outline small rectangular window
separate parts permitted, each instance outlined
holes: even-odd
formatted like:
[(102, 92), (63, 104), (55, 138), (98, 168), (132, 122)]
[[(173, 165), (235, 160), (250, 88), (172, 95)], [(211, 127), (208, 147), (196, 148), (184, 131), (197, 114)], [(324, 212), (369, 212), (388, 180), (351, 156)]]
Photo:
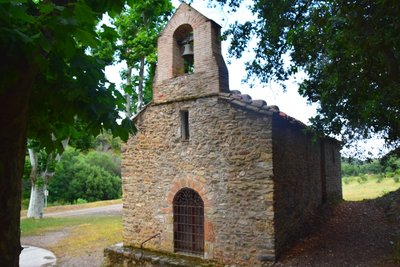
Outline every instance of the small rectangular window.
[(180, 112), (181, 120), (181, 138), (184, 140), (189, 140), (189, 135), (190, 137), (189, 130), (189, 112), (186, 110), (184, 110)]

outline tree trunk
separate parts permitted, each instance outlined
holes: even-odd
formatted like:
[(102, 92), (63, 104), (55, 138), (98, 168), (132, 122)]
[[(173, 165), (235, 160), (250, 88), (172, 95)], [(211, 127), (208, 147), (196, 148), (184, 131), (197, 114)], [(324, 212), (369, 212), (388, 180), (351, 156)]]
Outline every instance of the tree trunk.
[[(131, 118), (132, 114), (131, 99), (131, 95), (128, 93), (127, 92), (125, 96), (126, 100), (126, 104), (125, 108), (126, 112), (126, 116), (127, 118)], [(126, 85), (129, 86), (131, 86), (132, 82), (132, 66), (131, 68), (128, 64), (127, 75), (127, 81)]]
[[(30, 176), (31, 182), (31, 190), (29, 206), (27, 216), (29, 218), (41, 219), (44, 213), (45, 197), (45, 192), (49, 179), (55, 174), (48, 171), (49, 164), (51, 164), (54, 160), (54, 153), (50, 153), (45, 164), (46, 168), (44, 171), (38, 169), (39, 164), (38, 159), (37, 153), (33, 147), (28, 149), (31, 167), (32, 167)], [(69, 138), (62, 141), (63, 148), (65, 149), (68, 143)], [(55, 161), (60, 161), (61, 156), (57, 154)], [(41, 181), (37, 178), (42, 178), (42, 181)], [(43, 184), (39, 183), (43, 181)]]
[(143, 106), (143, 93), (144, 79), (144, 75), (145, 59), (143, 56), (140, 60), (139, 73), (139, 79), (137, 95), (138, 96), (136, 112), (137, 113), (140, 111)]
[(19, 266), (19, 255), (21, 251), (20, 238), (20, 220), (21, 198), (21, 184), (24, 166), (25, 153), (26, 149), (28, 112), (30, 94), (33, 86), (36, 69), (29, 64), (29, 60), (22, 58), (15, 59), (15, 54), (3, 53), (0, 65), (0, 72), (2, 75), (0, 82), (0, 124), (2, 127), (0, 131), (0, 236), (0, 266)]
[(43, 217), (45, 200), (45, 185), (40, 185), (36, 183), (32, 183), (30, 199), (28, 212), (26, 217), (31, 218), (40, 219)]

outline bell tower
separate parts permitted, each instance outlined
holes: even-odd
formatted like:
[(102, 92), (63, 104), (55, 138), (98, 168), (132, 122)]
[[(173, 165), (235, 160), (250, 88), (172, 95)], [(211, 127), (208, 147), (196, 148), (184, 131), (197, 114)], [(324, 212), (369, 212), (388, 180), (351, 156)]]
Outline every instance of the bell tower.
[(158, 62), (153, 87), (153, 99), (154, 103), (161, 103), (190, 98), (207, 96), (229, 91), (229, 82), (228, 71), (221, 53), (220, 31), (221, 27), (216, 23), (209, 19), (187, 4), (183, 2), (177, 10), (161, 34), (158, 40)]

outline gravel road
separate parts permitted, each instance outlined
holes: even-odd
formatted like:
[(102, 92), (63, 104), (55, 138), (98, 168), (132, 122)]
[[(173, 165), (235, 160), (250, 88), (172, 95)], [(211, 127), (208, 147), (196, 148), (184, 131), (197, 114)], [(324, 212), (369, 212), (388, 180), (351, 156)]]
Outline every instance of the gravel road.
[(64, 217), (83, 216), (81, 217), (88, 216), (97, 216), (116, 215), (120, 215), (122, 212), (122, 204), (113, 204), (115, 205), (110, 205), (83, 209), (66, 211), (49, 213), (44, 214), (44, 217)]

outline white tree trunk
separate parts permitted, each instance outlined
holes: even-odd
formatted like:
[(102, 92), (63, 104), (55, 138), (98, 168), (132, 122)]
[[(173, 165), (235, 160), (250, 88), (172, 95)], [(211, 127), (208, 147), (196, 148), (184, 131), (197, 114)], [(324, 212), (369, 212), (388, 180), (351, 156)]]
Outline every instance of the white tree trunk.
[[(43, 217), (46, 197), (45, 193), (49, 179), (54, 176), (54, 172), (52, 173), (48, 172), (48, 166), (54, 159), (54, 153), (50, 153), (47, 158), (46, 167), (44, 171), (38, 170), (38, 156), (36, 152), (33, 148), (28, 148), (30, 162), (32, 168), (30, 176), (31, 180), (31, 192), (29, 206), (27, 214), (27, 218), (33, 218), (38, 219)], [(66, 138), (62, 143), (63, 148), (66, 149), (70, 138)], [(55, 157), (55, 161), (59, 162), (62, 156), (58, 154)], [(42, 183), (38, 183), (38, 177), (43, 179)]]
[(32, 168), (30, 176), (31, 182), (31, 190), (29, 206), (27, 216), (29, 218), (42, 218), (43, 214), (44, 202), (44, 192), (43, 190), (43, 195), (42, 202), (43, 200), (43, 205), (41, 205), (41, 197), (40, 191), (42, 190), (39, 188), (43, 186), (37, 186), (38, 170), (38, 157), (36, 151), (32, 148), (28, 148), (30, 163)]
[(45, 202), (45, 185), (39, 185), (35, 183), (32, 183), (31, 193), (30, 198), (29, 206), (27, 216), (28, 218), (32, 218), (39, 219), (43, 217), (43, 214)]
[[(130, 119), (132, 116), (131, 98), (131, 97), (127, 92), (125, 96), (126, 100), (126, 105), (125, 107), (126, 117)], [(127, 86), (131, 86), (132, 82), (132, 66), (131, 68), (128, 64), (127, 75), (127, 80), (126, 84)]]
[(143, 107), (143, 96), (144, 78), (145, 59), (143, 56), (140, 61), (139, 72), (139, 80), (137, 94), (137, 98), (138, 96), (137, 102), (136, 113), (138, 113)]

